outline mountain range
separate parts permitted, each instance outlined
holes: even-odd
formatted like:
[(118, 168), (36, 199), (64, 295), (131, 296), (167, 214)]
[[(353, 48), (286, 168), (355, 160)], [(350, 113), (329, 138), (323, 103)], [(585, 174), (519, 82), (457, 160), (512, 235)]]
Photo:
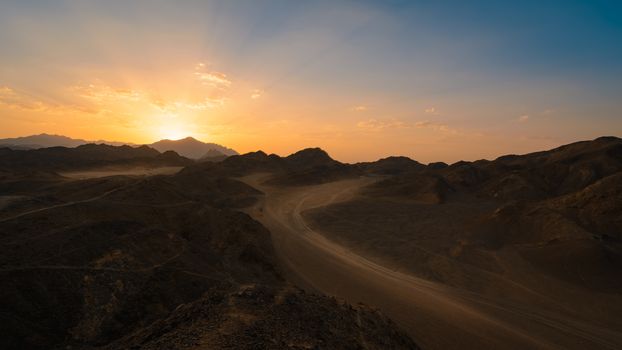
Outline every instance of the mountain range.
[[(138, 148), (139, 144), (100, 140), (92, 141), (81, 139), (76, 139), (60, 135), (41, 134), (22, 137), (0, 139), (0, 148), (8, 148), (16, 150), (24, 150), (57, 147), (62, 147), (73, 148), (87, 144), (104, 144), (114, 146), (120, 146), (125, 145)], [(163, 140), (147, 145), (161, 152), (173, 151), (184, 157), (192, 159), (219, 160), (224, 156), (236, 155), (238, 153), (232, 149), (213, 143), (208, 143), (202, 142), (191, 137), (189, 137), (179, 140)]]
[(43, 134), (20, 137), (0, 139), (0, 147), (5, 147), (15, 149), (35, 149), (53, 147), (66, 147), (71, 148), (90, 143), (97, 144), (106, 144), (114, 146), (120, 146), (124, 145), (135, 146), (134, 144), (129, 143), (105, 141), (105, 140), (88, 141), (83, 139), (76, 139), (60, 135), (52, 135), (43, 133)]

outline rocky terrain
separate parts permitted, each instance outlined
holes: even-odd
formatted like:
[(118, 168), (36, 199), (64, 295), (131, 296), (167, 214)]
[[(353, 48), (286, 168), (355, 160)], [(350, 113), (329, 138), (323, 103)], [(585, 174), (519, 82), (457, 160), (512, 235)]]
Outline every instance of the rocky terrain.
[(111, 344), (106, 348), (177, 349), (359, 349), (418, 349), (416, 345), (395, 328), (394, 324), (380, 313), (363, 305), (353, 307), (337, 300), (306, 293), (299, 289), (288, 287), (279, 289), (254, 284), (243, 285), (231, 291), (212, 290), (205, 294), (197, 301), (179, 306), (168, 318), (156, 322)]
[(533, 154), (504, 156), (492, 161), (460, 162), (446, 166), (416, 166), (408, 171), (399, 172), (391, 167), (365, 166), (378, 174), (397, 174), (379, 180), (363, 188), (358, 196), (349, 201), (305, 211), (304, 216), (312, 227), (330, 239), (386, 266), (467, 292), (506, 308), (516, 307), (537, 314), (554, 315), (564, 322), (584, 322), (595, 329), (610, 330), (620, 329), (622, 322), (618, 316), (622, 309), (622, 140), (614, 137), (604, 137), (591, 141), (580, 142)]
[[(622, 139), (606, 137), (531, 154), (504, 156), (492, 161), (423, 164), (404, 157), (390, 157), (373, 162), (344, 165), (319, 148), (306, 149), (285, 157), (259, 151), (199, 163), (170, 152), (161, 153), (148, 147), (92, 145), (24, 151), (0, 150), (0, 281), (1, 348), (205, 349), (224, 348), (257, 349), (305, 348), (334, 349), (417, 349), (410, 337), (425, 348), (495, 347), (565, 347), (616, 348), (621, 342), (622, 282)], [(65, 169), (137, 164), (186, 166), (174, 175), (130, 175), (77, 179), (60, 176)]]
[(269, 155), (261, 151), (253, 152), (242, 155), (232, 156), (220, 162), (206, 162), (184, 169), (184, 173), (203, 172), (223, 177), (239, 177), (255, 173), (270, 173), (271, 175), (267, 182), (277, 186), (295, 186), (317, 184), (329, 182), (347, 178), (356, 177), (363, 174), (356, 166), (339, 162), (331, 158), (325, 151), (318, 148), (308, 148), (284, 157), (273, 154)]
[[(288, 283), (281, 275), (268, 232), (262, 225), (235, 209), (253, 204), (262, 193), (237, 180), (191, 167), (173, 176), (117, 176), (80, 180), (68, 179), (53, 172), (58, 169), (158, 158), (163, 155), (149, 148), (112, 148), (88, 145), (70, 149), (40, 149), (21, 159), (8, 150), (0, 183), (0, 247), (0, 277), (3, 287), (0, 292), (0, 345), (3, 349), (96, 348), (116, 349), (225, 348), (256, 349), (304, 348), (383, 349), (413, 349), (417, 346), (383, 315), (365, 306), (351, 306), (323, 296), (306, 294)], [(18, 172), (9, 172), (13, 167), (23, 169)]]

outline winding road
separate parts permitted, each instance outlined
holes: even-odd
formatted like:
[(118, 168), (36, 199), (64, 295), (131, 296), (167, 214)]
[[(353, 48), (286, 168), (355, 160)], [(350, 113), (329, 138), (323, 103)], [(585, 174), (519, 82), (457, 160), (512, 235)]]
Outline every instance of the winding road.
[(353, 197), (361, 187), (377, 180), (373, 178), (359, 178), (315, 186), (284, 188), (261, 185), (267, 174), (258, 174), (240, 179), (266, 194), (254, 207), (248, 209), (248, 213), (267, 227), (272, 233), (273, 243), (282, 268), (289, 279), (303, 288), (342, 298), (351, 303), (362, 302), (380, 309), (397, 323), (425, 349), (622, 349), (622, 332), (601, 328), (559, 315), (546, 314), (500, 304), (483, 296), (449, 287), (384, 267), (333, 242), (307, 225), (301, 215), (304, 210), (324, 206)]

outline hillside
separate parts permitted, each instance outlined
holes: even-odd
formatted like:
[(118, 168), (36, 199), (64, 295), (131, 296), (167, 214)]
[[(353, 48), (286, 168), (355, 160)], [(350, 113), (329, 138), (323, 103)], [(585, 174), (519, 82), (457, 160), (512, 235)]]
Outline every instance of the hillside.
[(390, 171), (397, 175), (380, 178), (348, 201), (306, 211), (304, 216), (311, 226), (345, 247), (395, 269), (404, 270), (416, 276), (468, 292), (502, 307), (515, 306), (535, 314), (558, 318), (564, 322), (580, 322), (608, 331), (622, 327), (618, 316), (622, 306), (622, 138), (604, 137), (589, 141), (579, 142), (546, 151), (522, 155), (505, 156), (491, 161), (460, 162), (447, 166), (418, 166), (407, 171)]
[[(262, 193), (236, 180), (199, 171), (152, 177), (118, 176), (76, 181), (39, 171), (1, 176), (0, 219), (0, 277), (3, 287), (0, 293), (0, 346), (5, 349), (89, 348), (122, 349), (138, 347), (150, 349), (191, 348), (236, 348), (247, 349), (315, 346), (325, 348), (416, 349), (416, 345), (391, 322), (375, 310), (362, 306), (353, 307), (327, 297), (307, 294), (289, 284), (282, 278), (267, 229), (236, 209), (254, 203)], [(131, 150), (131, 156), (158, 156), (159, 152), (145, 147)], [(76, 157), (65, 164), (92, 163), (92, 159)], [(79, 147), (69, 153), (74, 156), (83, 150)], [(97, 159), (110, 160), (108, 152)], [(49, 149), (29, 152), (60, 152)]]
[(262, 151), (253, 152), (229, 157), (217, 163), (209, 162), (197, 164), (184, 169), (182, 173), (205, 172), (226, 177), (239, 177), (259, 172), (272, 173), (271, 177), (266, 180), (270, 185), (297, 186), (329, 182), (344, 178), (355, 177), (361, 174), (361, 171), (352, 165), (341, 163), (331, 158), (325, 151), (318, 148), (308, 148), (285, 157), (273, 154), (269, 155)]

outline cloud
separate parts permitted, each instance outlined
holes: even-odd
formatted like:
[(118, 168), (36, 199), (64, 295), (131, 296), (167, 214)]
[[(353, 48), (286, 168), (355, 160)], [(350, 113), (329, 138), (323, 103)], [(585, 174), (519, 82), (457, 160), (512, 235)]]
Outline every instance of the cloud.
[(254, 89), (251, 93), (250, 97), (252, 98), (250, 99), (258, 99), (262, 97), (263, 93), (263, 91), (258, 89)]
[(370, 131), (380, 131), (386, 129), (405, 128), (409, 128), (410, 126), (409, 124), (402, 121), (395, 119), (383, 120), (371, 119), (367, 119), (369, 120), (360, 121), (356, 124), (358, 128)]
[(555, 110), (551, 109), (545, 109), (545, 110), (540, 113), (540, 114), (544, 116), (548, 116), (554, 114), (555, 112)]
[(517, 121), (523, 123), (527, 122), (529, 119), (530, 118), (529, 115), (522, 115), (518, 117)]
[(74, 86), (70, 89), (77, 96), (85, 99), (93, 103), (102, 109), (120, 110), (125, 109), (141, 109), (147, 106), (163, 111), (170, 112), (176, 112), (180, 109), (197, 110), (206, 110), (216, 108), (224, 105), (226, 99), (218, 94), (213, 97), (206, 97), (202, 95), (196, 96), (192, 98), (187, 97), (180, 99), (177, 98), (165, 99), (156, 94), (153, 94), (146, 91), (121, 87), (114, 87), (98, 81), (87, 85), (80, 85)]
[(102, 82), (97, 82), (86, 85), (77, 85), (72, 87), (71, 90), (80, 97), (88, 99), (98, 104), (103, 104), (114, 99), (115, 101), (122, 100), (136, 102), (145, 98), (145, 93), (127, 88), (117, 88), (100, 83)]
[(388, 129), (421, 129), (426, 128), (441, 132), (456, 133), (456, 131), (445, 124), (429, 121), (428, 120), (412, 122), (408, 122), (393, 118), (385, 120), (371, 119), (357, 122), (357, 128), (368, 131), (380, 131)]
[(429, 107), (424, 110), (424, 111), (426, 114), (435, 115), (439, 115), (439, 114), (438, 110), (434, 107)]
[(86, 106), (48, 102), (43, 101), (29, 94), (18, 92), (11, 88), (6, 86), (4, 87), (0, 87), (0, 106), (26, 112), (44, 112), (54, 114), (59, 114), (80, 112), (87, 113), (95, 113), (96, 111)]
[(425, 120), (427, 121), (419, 121), (414, 123), (414, 126), (418, 128), (423, 128), (428, 127), (433, 125), (433, 123), (429, 121)]
[(8, 87), (4, 86), (5, 87), (0, 87), (0, 96), (6, 95), (14, 93), (12, 89)]
[(415, 128), (419, 128), (420, 129), (424, 128), (428, 128), (439, 131), (455, 133), (456, 131), (445, 124), (426, 120), (424, 121), (420, 121), (416, 122), (413, 124)]
[(194, 74), (196, 79), (203, 85), (209, 86), (220, 89), (226, 89), (230, 87), (232, 83), (224, 73), (215, 71), (208, 71), (206, 66), (203, 62), (196, 65)]
[(368, 110), (367, 106), (362, 105), (358, 105), (356, 106), (352, 106), (350, 109), (350, 111), (359, 112), (364, 112)]
[(209, 99), (205, 99), (197, 102), (181, 102), (177, 101), (173, 103), (174, 106), (180, 108), (185, 108), (193, 110), (203, 110), (212, 109), (224, 105), (226, 99)]

